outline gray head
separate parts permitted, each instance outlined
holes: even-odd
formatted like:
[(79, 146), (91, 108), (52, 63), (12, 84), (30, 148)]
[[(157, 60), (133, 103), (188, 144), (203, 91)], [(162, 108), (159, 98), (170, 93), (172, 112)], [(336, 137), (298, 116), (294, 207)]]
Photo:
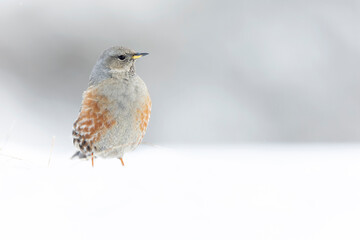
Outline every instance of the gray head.
[(130, 76), (135, 74), (135, 69), (134, 64), (137, 59), (143, 56), (148, 55), (148, 53), (138, 53), (130, 49), (124, 47), (116, 46), (105, 50), (100, 56), (97, 61), (91, 73), (89, 85), (93, 85), (98, 83), (106, 79), (111, 78), (126, 78)]

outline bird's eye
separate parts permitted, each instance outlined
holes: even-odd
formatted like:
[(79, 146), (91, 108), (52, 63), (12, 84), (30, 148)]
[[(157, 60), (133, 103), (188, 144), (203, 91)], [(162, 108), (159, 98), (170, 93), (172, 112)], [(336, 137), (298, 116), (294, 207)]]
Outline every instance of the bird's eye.
[(117, 59), (124, 60), (125, 60), (126, 56), (125, 55), (121, 55), (117, 57), (119, 58)]

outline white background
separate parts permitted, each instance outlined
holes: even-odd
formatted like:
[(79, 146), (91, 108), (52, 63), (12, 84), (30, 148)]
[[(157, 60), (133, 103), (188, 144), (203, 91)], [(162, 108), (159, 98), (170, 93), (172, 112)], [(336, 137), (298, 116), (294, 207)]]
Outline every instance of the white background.
[(48, 168), (48, 154), (33, 159), (29, 149), (27, 159), (12, 159), (3, 155), (17, 155), (9, 150), (0, 157), (0, 239), (278, 239), (360, 239), (360, 196), (359, 192), (360, 180), (360, 149), (358, 145), (239, 145), (223, 147), (215, 146), (190, 148), (182, 146), (163, 147), (146, 145), (125, 157), (125, 168), (117, 159), (103, 160), (97, 158), (93, 169), (90, 161), (70, 160), (65, 156), (57, 153), (55, 149)]

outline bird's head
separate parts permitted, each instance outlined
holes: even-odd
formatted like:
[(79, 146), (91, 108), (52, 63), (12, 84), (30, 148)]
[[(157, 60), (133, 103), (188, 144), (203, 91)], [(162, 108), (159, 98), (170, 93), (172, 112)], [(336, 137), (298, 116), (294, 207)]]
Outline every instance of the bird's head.
[(100, 56), (97, 61), (91, 73), (90, 78), (90, 84), (93, 84), (105, 79), (112, 77), (117, 77), (119, 78), (128, 76), (135, 73), (135, 69), (134, 64), (137, 59), (143, 56), (148, 55), (148, 53), (139, 53), (132, 50), (124, 47), (116, 46), (105, 50)]

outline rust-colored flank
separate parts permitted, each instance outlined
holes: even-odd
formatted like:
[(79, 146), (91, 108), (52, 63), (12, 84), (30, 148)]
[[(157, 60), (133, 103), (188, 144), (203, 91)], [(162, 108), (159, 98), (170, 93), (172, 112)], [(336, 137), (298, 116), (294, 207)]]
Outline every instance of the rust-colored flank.
[(82, 105), (78, 118), (74, 124), (74, 128), (73, 135), (75, 140), (78, 144), (80, 149), (83, 153), (88, 154), (93, 153), (95, 148), (94, 144), (110, 129), (116, 124), (116, 121), (112, 115), (106, 107), (108, 104), (108, 99), (104, 96), (98, 94), (96, 89), (91, 88), (84, 93)]
[(137, 120), (139, 123), (139, 128), (142, 134), (139, 143), (139, 145), (142, 140), (145, 134), (146, 130), (150, 117), (151, 109), (151, 105), (152, 105), (150, 97), (148, 97), (143, 107), (137, 110)]
[(81, 131), (79, 125), (77, 131), (84, 132), (84, 138), (90, 139), (94, 142), (98, 141), (104, 132), (110, 128), (115, 125), (116, 121), (111, 115), (108, 109), (106, 109), (106, 105), (108, 104), (108, 100), (105, 96), (98, 95), (93, 89), (86, 91), (84, 95), (84, 99), (82, 105), (82, 109), (79, 115), (78, 121), (82, 127)]

